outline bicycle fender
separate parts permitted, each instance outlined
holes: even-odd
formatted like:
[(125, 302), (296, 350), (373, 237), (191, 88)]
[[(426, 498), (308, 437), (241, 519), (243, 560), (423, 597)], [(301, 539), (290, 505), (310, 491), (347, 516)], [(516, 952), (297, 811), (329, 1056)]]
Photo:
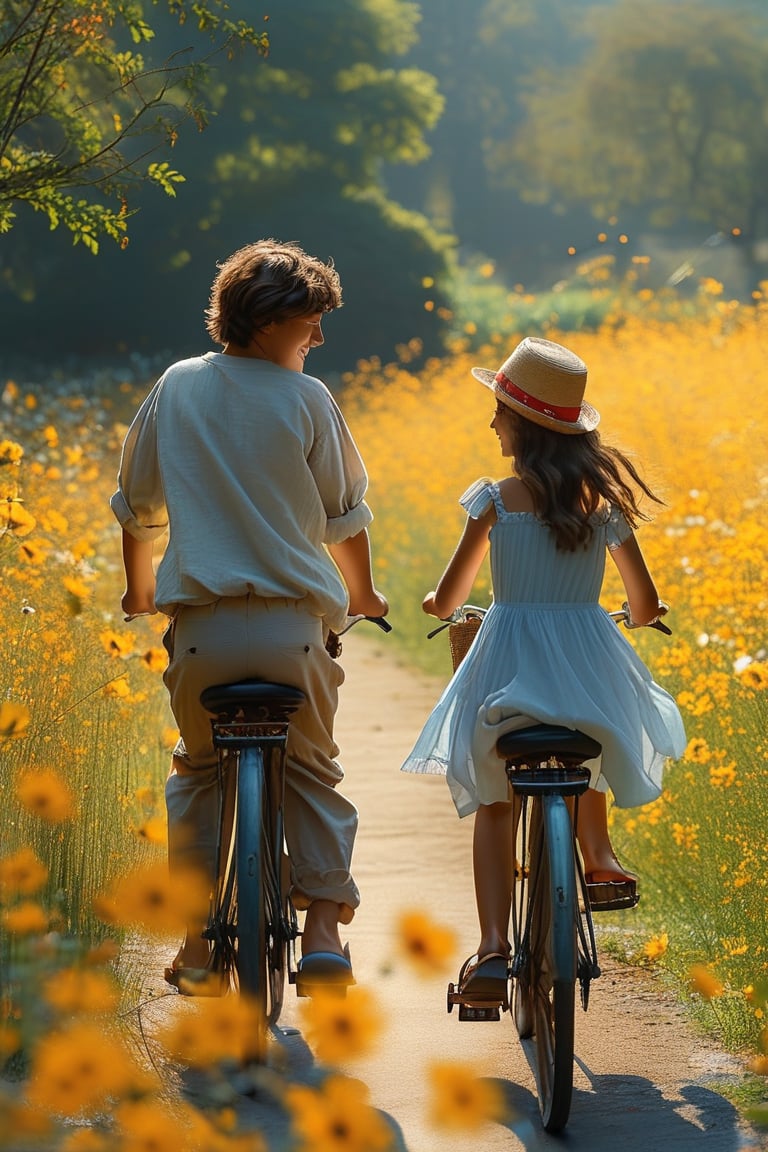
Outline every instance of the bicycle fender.
[(552, 979), (575, 980), (576, 950), (574, 944), (577, 904), (576, 876), (574, 864), (574, 847), (571, 817), (563, 797), (559, 795), (546, 795), (541, 798), (543, 809), (545, 835), (550, 867), (552, 922), (552, 958), (555, 968)]

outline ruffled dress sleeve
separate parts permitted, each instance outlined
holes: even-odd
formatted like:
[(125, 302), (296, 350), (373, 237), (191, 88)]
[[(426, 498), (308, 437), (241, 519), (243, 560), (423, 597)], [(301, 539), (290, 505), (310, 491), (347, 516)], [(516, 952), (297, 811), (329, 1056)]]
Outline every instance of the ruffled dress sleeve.
[(494, 501), (494, 482), (487, 478), (481, 478), (473, 483), (460, 498), (459, 503), (472, 519), (479, 519)]
[(632, 529), (621, 511), (618, 507), (611, 505), (606, 525), (606, 542), (609, 550), (614, 551), (623, 545), (632, 535)]

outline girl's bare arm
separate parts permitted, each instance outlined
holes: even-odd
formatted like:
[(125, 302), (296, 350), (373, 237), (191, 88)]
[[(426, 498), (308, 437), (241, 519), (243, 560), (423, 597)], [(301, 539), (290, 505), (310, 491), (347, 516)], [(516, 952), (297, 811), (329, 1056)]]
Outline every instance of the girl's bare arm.
[(490, 529), (495, 521), (495, 513), (492, 507), (479, 519), (468, 518), (456, 549), (439, 582), (436, 590), (429, 592), (423, 601), (422, 606), (425, 612), (443, 619), (447, 618), (453, 610), (466, 601), (470, 593), (479, 568), (488, 550)]
[(658, 592), (636, 539), (633, 535), (620, 546), (610, 552), (623, 581), (633, 622), (640, 625), (648, 623), (656, 618), (660, 612)]

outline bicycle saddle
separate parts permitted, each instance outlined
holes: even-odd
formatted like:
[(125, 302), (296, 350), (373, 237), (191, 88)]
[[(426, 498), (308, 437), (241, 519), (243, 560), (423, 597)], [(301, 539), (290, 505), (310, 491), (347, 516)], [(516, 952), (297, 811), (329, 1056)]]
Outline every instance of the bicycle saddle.
[(535, 764), (554, 758), (564, 763), (573, 763), (580, 764), (601, 754), (602, 746), (595, 740), (580, 731), (560, 726), (546, 725), (536, 725), (507, 733), (500, 737), (496, 745), (497, 754), (507, 762)]
[(206, 710), (217, 715), (234, 713), (239, 710), (259, 709), (277, 716), (287, 716), (296, 711), (305, 700), (304, 693), (294, 687), (253, 679), (238, 682), (208, 687), (201, 692), (200, 701)]

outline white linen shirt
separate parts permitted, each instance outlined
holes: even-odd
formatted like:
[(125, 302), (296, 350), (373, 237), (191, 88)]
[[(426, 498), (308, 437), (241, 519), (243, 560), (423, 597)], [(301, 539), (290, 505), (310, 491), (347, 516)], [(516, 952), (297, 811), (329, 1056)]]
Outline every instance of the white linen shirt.
[(157, 572), (156, 605), (170, 616), (180, 604), (207, 604), (223, 597), (257, 596), (305, 600), (308, 612), (325, 617), (329, 627), (339, 631), (347, 616), (348, 592), (325, 546), (353, 537), (370, 523), (373, 517), (364, 499), (368, 481), (363, 462), (344, 419), (328, 388), (318, 379), (262, 360), (210, 353), (170, 365), (141, 405), (124, 440), (117, 487), (110, 504), (124, 531), (140, 540), (154, 540), (169, 531), (167, 546)]

